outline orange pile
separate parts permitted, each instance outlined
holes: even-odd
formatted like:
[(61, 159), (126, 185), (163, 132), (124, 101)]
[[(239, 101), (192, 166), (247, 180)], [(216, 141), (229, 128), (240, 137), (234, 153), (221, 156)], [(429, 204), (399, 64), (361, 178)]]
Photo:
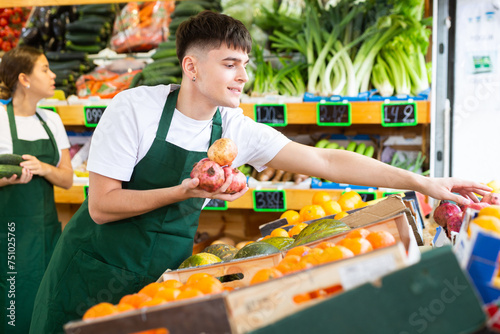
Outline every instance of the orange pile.
[[(147, 285), (136, 293), (123, 296), (117, 305), (109, 303), (100, 303), (93, 306), (86, 311), (82, 320), (97, 318), (137, 309), (163, 304), (174, 301), (198, 297), (209, 294), (220, 293), (226, 289), (218, 279), (206, 273), (195, 273), (190, 276), (185, 284), (173, 279), (162, 282), (154, 282)], [(143, 334), (163, 334), (169, 332), (164, 329), (155, 329), (139, 333)]]

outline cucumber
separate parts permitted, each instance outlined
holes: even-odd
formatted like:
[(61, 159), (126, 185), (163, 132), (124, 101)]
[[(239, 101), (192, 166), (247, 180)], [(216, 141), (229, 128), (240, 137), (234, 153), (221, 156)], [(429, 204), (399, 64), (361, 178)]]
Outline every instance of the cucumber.
[(363, 154), (368, 157), (373, 157), (374, 153), (374, 147), (372, 146), (367, 146)]
[(140, 72), (139, 72), (135, 75), (134, 76), (130, 83), (130, 86), (128, 87), (132, 88), (138, 86), (139, 84), (143, 79), (143, 75), (142, 71)]
[(182, 72), (181, 68), (177, 65), (172, 63), (164, 63), (158, 64), (154, 66), (153, 67), (154, 63), (150, 65), (149, 65), (144, 68), (142, 72), (146, 76), (149, 74), (154, 76), (155, 75), (171, 75), (176, 76), (181, 74)]
[(158, 50), (150, 57), (154, 60), (160, 59), (163, 58), (177, 56), (176, 49), (166, 49), (159, 51)]
[(178, 83), (180, 81), (178, 78), (171, 76), (153, 76), (155, 77), (150, 77), (146, 79), (144, 79), (143, 84), (144, 85), (149, 86), (153, 86), (161, 84), (165, 84), (165, 85)]
[(365, 148), (366, 150), (366, 144), (364, 143), (362, 143), (358, 145), (355, 151), (355, 152), (360, 154), (364, 154)]
[(10, 165), (19, 166), (20, 163), (24, 161), (25, 161), (20, 155), (14, 154), (0, 154), (0, 165)]
[(177, 56), (169, 56), (171, 57), (167, 57), (158, 59), (151, 63), (146, 65), (146, 66), (150, 66), (154, 64), (169, 63), (173, 64), (176, 66), (180, 66), (179, 63)]
[(348, 151), (354, 152), (356, 148), (356, 143), (351, 141), (347, 146), (346, 149)]
[(90, 33), (102, 35), (106, 32), (107, 28), (103, 25), (105, 24), (100, 24), (99, 21), (95, 20), (86, 20), (82, 19), (82, 20), (75, 21), (70, 23), (66, 25), (66, 29), (68, 32), (75, 33)]
[(202, 11), (206, 9), (207, 8), (197, 3), (193, 3), (188, 1), (183, 1), (176, 5), (174, 10), (172, 14), (172, 19), (173, 17), (190, 16), (195, 15)]
[(0, 178), (1, 178), (5, 177), (8, 178), (12, 177), (15, 173), (19, 178), (21, 176), (22, 172), (22, 167), (18, 166), (10, 165), (0, 165)]
[(115, 9), (113, 4), (92, 4), (88, 5), (83, 5), (79, 6), (78, 11), (81, 17), (83, 17), (86, 15), (91, 14), (95, 14), (105, 16), (110, 16), (115, 13)]
[(169, 29), (170, 31), (175, 30), (179, 27), (180, 24), (190, 18), (189, 16), (180, 16), (173, 18), (169, 25)]
[(70, 41), (66, 41), (66, 48), (70, 50), (76, 51), (80, 51), (85, 52), (92, 54), (96, 54), (97, 53), (103, 49), (100, 45), (77, 45)]
[(54, 61), (49, 62), (49, 66), (51, 70), (64, 70), (66, 69), (71, 70), (75, 70), (79, 69), (82, 62), (79, 60), (71, 60), (69, 61), (58, 62)]
[(101, 38), (99, 34), (78, 33), (74, 33), (68, 32), (65, 35), (66, 40), (70, 41), (73, 43), (81, 45), (93, 45), (97, 43), (101, 42)]
[(157, 51), (159, 50), (168, 49), (176, 49), (176, 42), (174, 41), (165, 41), (158, 44)]

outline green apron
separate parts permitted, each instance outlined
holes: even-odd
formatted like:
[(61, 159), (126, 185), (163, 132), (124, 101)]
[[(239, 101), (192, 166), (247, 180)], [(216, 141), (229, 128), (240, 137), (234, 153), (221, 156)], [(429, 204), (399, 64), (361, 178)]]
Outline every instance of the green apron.
[[(136, 292), (149, 283), (156, 281), (166, 269), (176, 269), (182, 261), (192, 254), (194, 236), (198, 226), (198, 221), (204, 199), (200, 198), (193, 198), (166, 206), (141, 215), (101, 225), (97, 224), (90, 218), (87, 199), (68, 223), (63, 232), (42, 282), (36, 299), (32, 322), (35, 329), (30, 333), (62, 333), (64, 324), (71, 320), (79, 319), (88, 308), (100, 302), (118, 303), (122, 296)], [(166, 141), (177, 100), (178, 90), (169, 94), (163, 110), (156, 136), (146, 156), (135, 166), (130, 182), (124, 183), (122, 188), (143, 190), (176, 186), (189, 177), (194, 164), (207, 156), (206, 152), (187, 151)], [(220, 113), (218, 109), (213, 119), (210, 144), (221, 137), (222, 131)]]
[[(3, 316), (1, 320), (0, 333), (25, 333), (29, 331), (34, 301), (39, 285), (61, 231), (61, 225), (58, 218), (54, 200), (53, 185), (42, 177), (35, 175), (29, 183), (0, 187), (0, 282), (0, 298), (2, 310), (7, 310), (7, 317)], [(29, 154), (35, 156), (41, 161), (55, 166), (59, 159), (58, 149), (52, 133), (47, 125), (40, 116), (36, 114), (50, 138), (33, 141), (20, 140), (17, 136), (17, 132), (12, 104), (7, 105), (7, 111), (11, 134), (14, 154)]]

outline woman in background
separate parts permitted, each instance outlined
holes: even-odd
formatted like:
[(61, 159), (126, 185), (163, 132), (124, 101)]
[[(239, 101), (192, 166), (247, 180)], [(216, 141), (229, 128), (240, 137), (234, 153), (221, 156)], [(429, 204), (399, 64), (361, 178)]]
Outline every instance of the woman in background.
[(69, 150), (69, 142), (62, 122), (58, 114), (45, 109), (37, 108), (37, 104), (40, 100), (54, 95), (55, 74), (49, 69), (49, 63), (41, 51), (27, 46), (20, 46), (4, 54), (0, 63), (0, 99), (8, 101), (6, 105), (0, 104), (0, 154), (14, 154), (21, 155), (25, 161), (19, 163), (23, 168), (21, 177), (0, 178), (0, 306), (7, 313), (0, 321), (0, 333), (29, 333), (34, 300), (38, 287), (61, 231), (54, 200), (53, 185), (69, 189), (72, 185), (73, 175)]

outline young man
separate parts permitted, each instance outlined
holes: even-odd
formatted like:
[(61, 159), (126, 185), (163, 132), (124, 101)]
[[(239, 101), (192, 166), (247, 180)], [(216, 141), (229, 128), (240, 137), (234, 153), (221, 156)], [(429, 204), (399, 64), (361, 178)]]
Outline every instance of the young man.
[(440, 199), (450, 199), (463, 203), (475, 198), (473, 192), (484, 194), (489, 188), (476, 183), (449, 179), (430, 179), (395, 168), (358, 154), (337, 150), (318, 149), (294, 143), (277, 131), (243, 116), (241, 109), (237, 109), (244, 84), (248, 79), (245, 69), (251, 47), (251, 37), (242, 23), (227, 16), (206, 11), (181, 24), (176, 35), (178, 57), (183, 68), (183, 79), (180, 88), (173, 86), (140, 87), (119, 93), (108, 107), (94, 134), (89, 160), (90, 179), (89, 196), (64, 230), (43, 280), (36, 299), (32, 328), (38, 333), (60, 333), (64, 323), (81, 317), (86, 309), (99, 302), (117, 303), (123, 295), (136, 292), (145, 285), (156, 280), (167, 268), (175, 269), (190, 254), (201, 208), (206, 198), (217, 198), (232, 201), (242, 196), (248, 189), (232, 195), (223, 194), (232, 179), (227, 179), (221, 190), (211, 193), (196, 188), (200, 180), (188, 178), (193, 164), (206, 156), (207, 149), (217, 138), (228, 137), (235, 141), (239, 152), (233, 167), (248, 163), (259, 169), (271, 167), (353, 184), (413, 189)]

